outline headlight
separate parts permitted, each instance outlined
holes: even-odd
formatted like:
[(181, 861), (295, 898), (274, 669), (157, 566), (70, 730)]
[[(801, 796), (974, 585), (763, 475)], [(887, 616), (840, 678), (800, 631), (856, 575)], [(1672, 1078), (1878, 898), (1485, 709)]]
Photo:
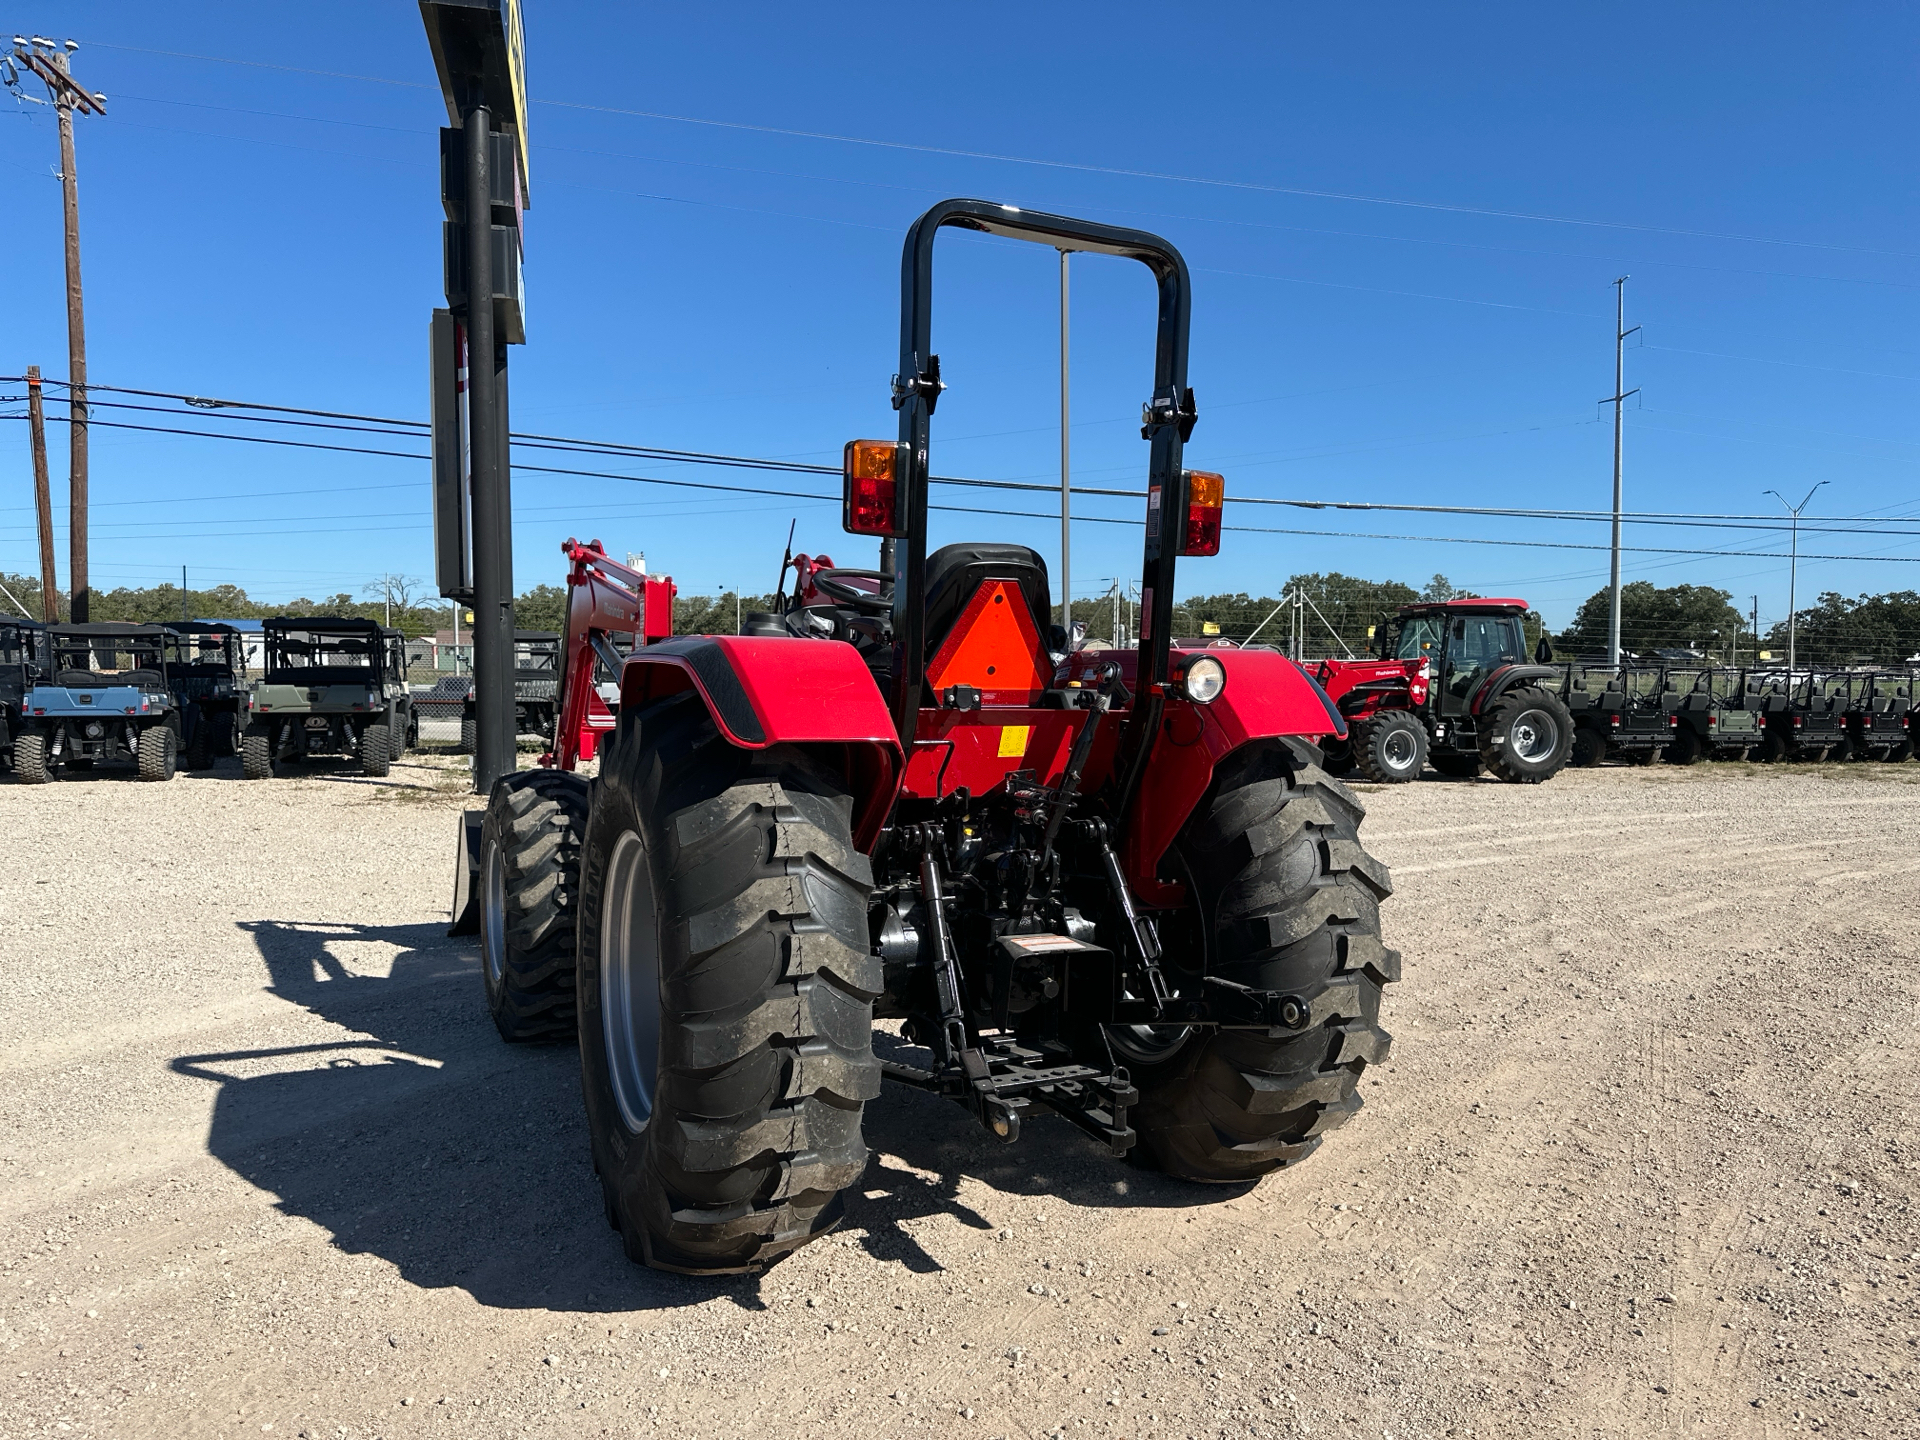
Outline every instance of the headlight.
[(1182, 667), (1178, 676), (1178, 683), (1182, 694), (1193, 703), (1210, 704), (1223, 692), (1225, 681), (1225, 667), (1219, 659), (1208, 654), (1189, 659)]

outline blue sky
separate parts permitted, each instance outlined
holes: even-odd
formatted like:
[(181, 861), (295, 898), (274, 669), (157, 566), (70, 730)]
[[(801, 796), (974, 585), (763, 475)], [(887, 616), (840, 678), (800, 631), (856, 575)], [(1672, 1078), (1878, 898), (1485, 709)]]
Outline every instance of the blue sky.
[[(1627, 473), (1629, 508), (1752, 514), (1829, 479), (1809, 515), (1920, 515), (1914, 212), (1916, 12), (1891, 5), (1620, 7), (1586, 16), (1519, 6), (594, 6), (527, 0), (533, 203), (527, 222), (528, 344), (512, 352), (515, 429), (834, 463), (846, 437), (891, 434), (900, 239), (914, 216), (943, 195), (976, 195), (1153, 229), (1180, 245), (1196, 275), (1192, 378), (1201, 406), (1188, 463), (1225, 472), (1231, 494), (1330, 500), (1603, 508), (1610, 488), (1613, 278), (1631, 274)], [(78, 38), (77, 74), (109, 97), (109, 116), (78, 124), (91, 371), (94, 382), (398, 416), (425, 415), (425, 321), (440, 292), (436, 130), (445, 120), (415, 5), (317, 7), (26, 3), (7, 17), (18, 31)], [(234, 581), (265, 600), (357, 589), (380, 572), (432, 573), (424, 464), (97, 429), (93, 446), (94, 584)], [(996, 478), (1057, 478), (1057, 259), (1051, 250), (952, 234), (942, 240), (934, 332), (950, 387), (934, 423), (935, 471)], [(1578, 523), (1241, 508), (1229, 520), (1320, 534), (1230, 534), (1221, 557), (1184, 566), (1182, 591), (1273, 590), (1294, 570), (1327, 570), (1525, 595), (1557, 625), (1605, 579), (1605, 553), (1484, 542), (1604, 543), (1605, 527)], [(840, 534), (836, 505), (523, 474), (515, 481), (517, 587), (559, 577), (558, 541), (575, 532), (646, 554), (691, 593), (770, 586), (790, 519), (801, 548), (868, 565), (871, 546)], [(1074, 278), (1074, 471), (1089, 484), (1138, 484), (1146, 463), (1136, 419), (1150, 377), (1151, 290), (1140, 266), (1080, 256)], [(7, 183), (0, 373), (66, 373), (55, 138), (47, 110), (0, 97), (0, 161)], [(1627, 577), (1725, 586), (1769, 621), (1786, 611), (1785, 559), (1631, 554)], [(1074, 537), (1077, 598), (1138, 572), (1138, 536), (1133, 502), (1087, 500)], [(35, 569), (25, 426), (0, 425), (0, 570)], [(1913, 563), (1802, 560), (1800, 593), (1920, 588)], [(941, 515), (933, 539), (1015, 539), (1057, 555), (1057, 520)], [(1641, 526), (1627, 544), (1785, 553), (1784, 533)], [(1920, 558), (1902, 535), (1802, 535), (1804, 552)], [(55, 491), (64, 490), (64, 433), (55, 428)]]

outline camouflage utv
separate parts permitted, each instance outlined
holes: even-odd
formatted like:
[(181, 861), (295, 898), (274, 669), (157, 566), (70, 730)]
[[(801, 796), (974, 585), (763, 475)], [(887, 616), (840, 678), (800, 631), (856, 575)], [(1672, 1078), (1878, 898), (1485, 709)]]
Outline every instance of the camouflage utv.
[(250, 717), (241, 743), (243, 772), (248, 779), (267, 778), (307, 758), (336, 756), (356, 759), (363, 775), (380, 778), (403, 753), (412, 736), (412, 699), (407, 683), (403, 635), (367, 619), (327, 617), (277, 617), (264, 622), (264, 673), (251, 692)]

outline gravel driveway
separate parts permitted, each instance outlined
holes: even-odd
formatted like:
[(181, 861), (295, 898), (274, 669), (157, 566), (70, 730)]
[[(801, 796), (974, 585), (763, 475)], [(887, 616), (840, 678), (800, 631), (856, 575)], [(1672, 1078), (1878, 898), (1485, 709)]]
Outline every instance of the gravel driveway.
[(1407, 957), (1385, 1015), (1397, 1046), (1366, 1086), (1367, 1108), (1308, 1162), (1247, 1191), (1194, 1189), (1113, 1162), (1056, 1119), (1005, 1149), (951, 1104), (893, 1089), (868, 1108), (874, 1159), (841, 1232), (754, 1279), (690, 1280), (633, 1268), (600, 1214), (571, 1049), (507, 1049), (485, 1018), (472, 942), (445, 940), (461, 772), (413, 757), (384, 782), (338, 772), (247, 784), (234, 767), (157, 786), (103, 775), (37, 788), (0, 781), (9, 855), (0, 889), (0, 1346), (6, 1361), (0, 1436), (891, 1436), (1326, 1436), (1915, 1434), (1916, 990), (1920, 766), (1574, 770), (1539, 788), (1435, 781), (1369, 794), (1368, 840), (1395, 872), (1386, 935)]

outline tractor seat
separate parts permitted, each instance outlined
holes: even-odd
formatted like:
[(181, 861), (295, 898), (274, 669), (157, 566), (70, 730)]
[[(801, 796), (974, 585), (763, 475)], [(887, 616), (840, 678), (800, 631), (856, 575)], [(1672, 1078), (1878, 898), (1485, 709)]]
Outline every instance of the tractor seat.
[(769, 612), (748, 611), (744, 617), (740, 633), (746, 636), (779, 637), (792, 638), (793, 632), (780, 617)]
[(106, 677), (89, 670), (73, 668), (58, 671), (55, 678), (58, 685), (64, 687), (95, 687), (110, 683)]
[(1043, 638), (1050, 636), (1053, 629), (1046, 565), (1038, 553), (1024, 546), (998, 543), (966, 543), (944, 546), (928, 557), (926, 587), (926, 657), (933, 658), (974, 594), (984, 582), (997, 579), (1013, 581), (1019, 586)]

